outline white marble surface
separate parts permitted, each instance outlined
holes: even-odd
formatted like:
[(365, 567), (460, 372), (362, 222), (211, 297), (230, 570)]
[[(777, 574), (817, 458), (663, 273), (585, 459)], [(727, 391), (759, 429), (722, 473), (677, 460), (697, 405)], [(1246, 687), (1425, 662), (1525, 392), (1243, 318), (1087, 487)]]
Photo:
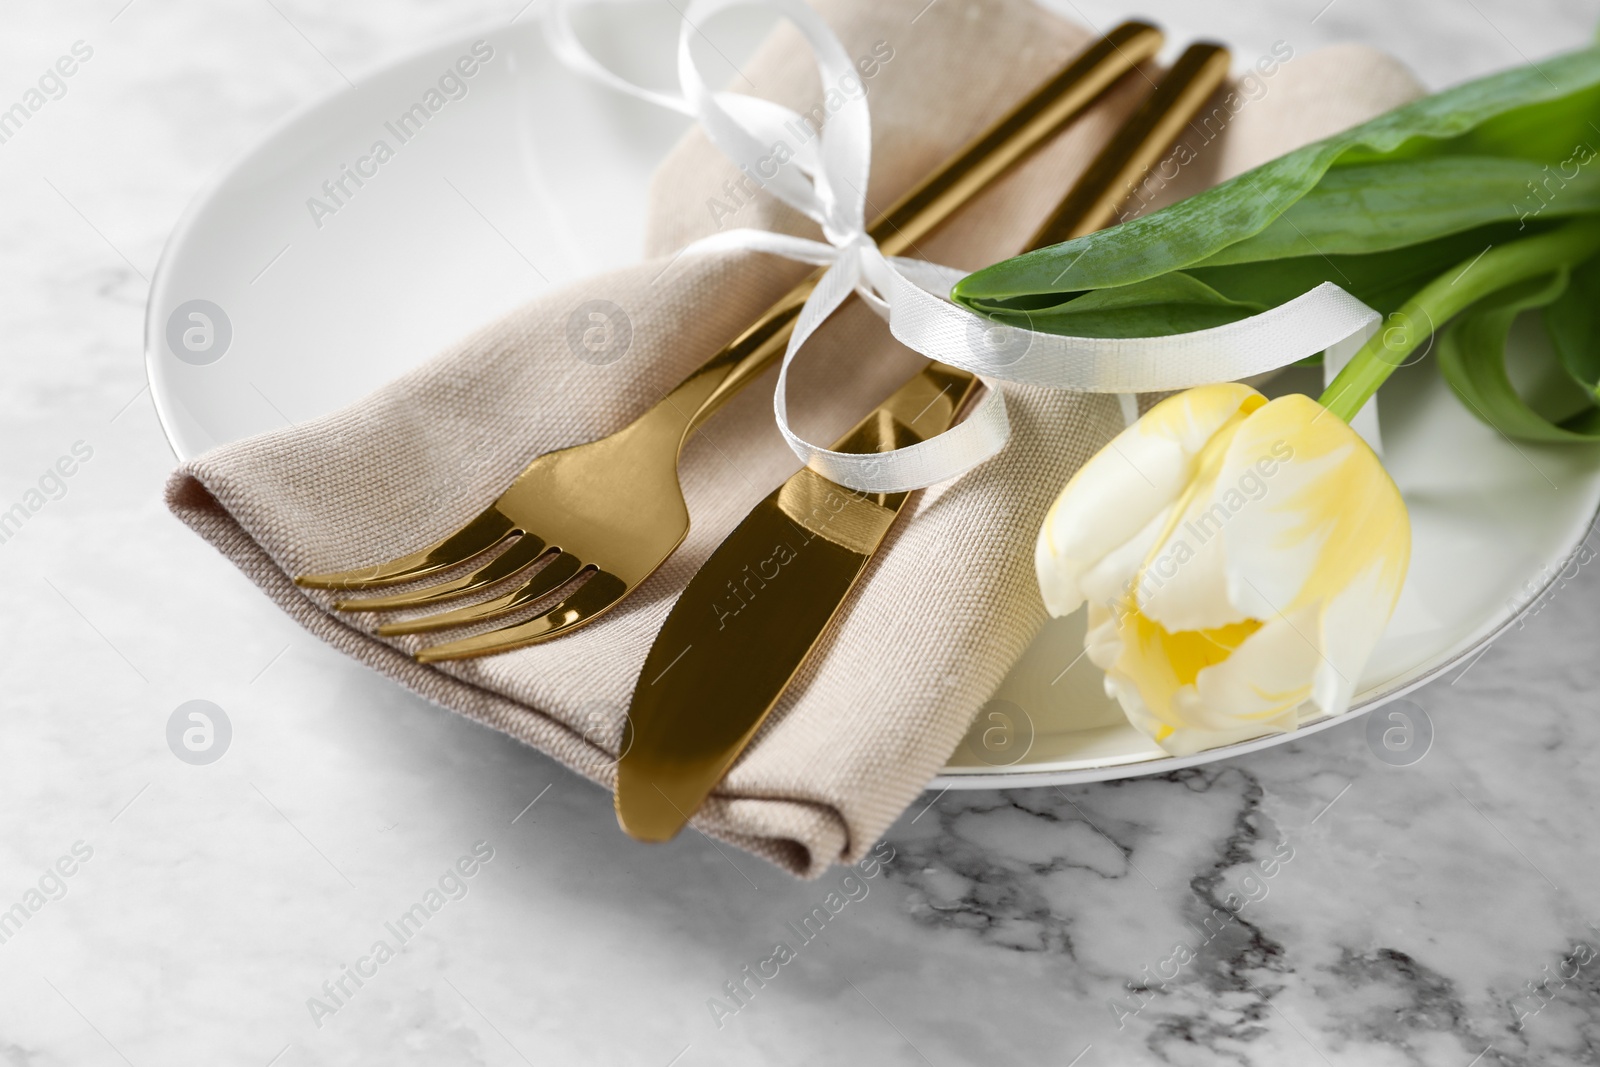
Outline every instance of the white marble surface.
[[(407, 694), (307, 638), (161, 505), (158, 492), (172, 461), (143, 388), (140, 342), (145, 289), (169, 228), (197, 186), (292, 108), (444, 34), (515, 16), (523, 1), (17, 0), (0, 11), (0, 108), (81, 39), (94, 55), (0, 152), (0, 510), (81, 440), (93, 455), (0, 551), (0, 1062), (14, 1065), (679, 1063), (1186, 1064), (1572, 1064), (1600, 1062), (1600, 906), (1595, 838), (1600, 581), (1589, 567), (1475, 664), (1417, 694), (1437, 730), (1432, 752), (1405, 769), (1379, 762), (1356, 724), (1198, 773), (1061, 790), (928, 796), (887, 837), (893, 856), (873, 878), (803, 883), (697, 836), (646, 849), (617, 833), (607, 796), (537, 755)], [(1311, 0), (1210, 3), (1152, 0), (1141, 7), (1183, 36), (1208, 32), (1253, 55), (1281, 37), (1301, 48), (1351, 38), (1392, 47), (1433, 85), (1560, 50), (1588, 36), (1594, 11), (1569, 0)], [(317, 1024), (306, 1003), (357, 961), (478, 842), (494, 854), (390, 961)], [(165, 740), (169, 715), (192, 698), (224, 707), (235, 731), (225, 758), (207, 767), (179, 762)], [(795, 954), (744, 1008), (716, 1019), (707, 1003), (784, 940)], [(855, 896), (806, 944), (790, 928), (841, 887)], [(1101, 24), (1131, 9), (1085, 0), (1081, 15)], [(1233, 891), (1244, 904), (1202, 925)], [(1181, 940), (1198, 955), (1166, 965)]]

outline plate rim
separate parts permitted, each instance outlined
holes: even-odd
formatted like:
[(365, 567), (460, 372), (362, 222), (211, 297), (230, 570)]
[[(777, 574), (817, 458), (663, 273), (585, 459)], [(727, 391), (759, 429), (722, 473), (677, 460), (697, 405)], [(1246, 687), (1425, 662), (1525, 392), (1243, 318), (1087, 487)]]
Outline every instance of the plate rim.
[(150, 277), (141, 325), (145, 378), (165, 443), (179, 464), (187, 463), (204, 452), (184, 456), (178, 449), (171, 408), (174, 399), (169, 397), (164, 406), (158, 382), (158, 365), (164, 333), (155, 321), (158, 294), (165, 293), (177, 247), (228, 182), (249, 161), (291, 128), (340, 98), (361, 91), (372, 76), (384, 74), (433, 54), (459, 48), (461, 44), (494, 33), (537, 34), (535, 24), (479, 20), (469, 29), (431, 45), (406, 51), (384, 62), (372, 64), (354, 72), (348, 85), (333, 85), (300, 102), (269, 123), (245, 146), (214, 167), (191, 195), (169, 229)]
[[(924, 791), (1034, 788), (1156, 776), (1206, 764), (1221, 762), (1276, 746), (1357, 719), (1432, 682), (1468, 658), (1480, 655), (1538, 603), (1560, 578), (1564, 567), (1551, 574), (1530, 596), (1465, 647), (1437, 663), (1414, 669), (1389, 688), (1380, 690), (1338, 715), (1325, 715), (1290, 732), (1270, 734), (1184, 756), (1149, 756), (1090, 768), (1030, 770), (1018, 767), (967, 770), (945, 766), (924, 786)], [(158, 368), (164, 332), (156, 321), (157, 306), (165, 295), (176, 256), (199, 219), (214, 203), (232, 177), (285, 133), (338, 100), (362, 89), (364, 81), (350, 86), (332, 86), (294, 106), (267, 126), (246, 146), (218, 165), (196, 189), (170, 228), (151, 276), (142, 321), (145, 375), (162, 436), (177, 462), (185, 464), (203, 452), (185, 456), (179, 450), (174, 424), (176, 396), (164, 396)], [(530, 22), (519, 25), (484, 21), (434, 44), (406, 52), (359, 72), (360, 78), (384, 73), (490, 33), (533, 33)], [(1600, 525), (1599, 503), (1575, 542), (1570, 542), (1560, 559), (1570, 560)]]

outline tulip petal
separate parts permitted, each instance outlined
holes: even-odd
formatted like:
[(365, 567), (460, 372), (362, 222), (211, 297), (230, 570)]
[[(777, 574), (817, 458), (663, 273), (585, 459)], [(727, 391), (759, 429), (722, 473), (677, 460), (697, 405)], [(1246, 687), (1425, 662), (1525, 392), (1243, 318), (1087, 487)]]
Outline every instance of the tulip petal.
[[(1073, 517), (1076, 545), (1094, 548), (1097, 558), (1081, 553), (1069, 584), (1078, 596), (1091, 599), (1086, 653), (1106, 674), (1107, 693), (1119, 701), (1132, 724), (1176, 756), (1296, 728), (1308, 706), (1333, 715), (1347, 710), (1367, 659), (1394, 610), (1409, 560), (1410, 530), (1403, 499), (1377, 458), (1349, 426), (1304, 395), (1268, 401), (1249, 390), (1235, 391), (1228, 414), (1215, 393), (1192, 406), (1169, 408), (1147, 427), (1146, 440), (1169, 441), (1187, 480), (1163, 504), (1119, 516), (1116, 542), (1093, 542), (1089, 523), (1103, 514), (1088, 510)], [(1041, 537), (1041, 577), (1052, 557)], [(1083, 499), (1114, 511), (1114, 498)], [(1191, 418), (1193, 411), (1212, 412), (1211, 420)]]
[[(1197, 682), (1209, 672), (1230, 662), (1237, 650), (1249, 642), (1260, 626), (1253, 621), (1202, 631), (1168, 631), (1137, 611), (1122, 616), (1118, 630), (1117, 658), (1108, 671), (1116, 695), (1133, 723), (1165, 748), (1174, 742), (1175, 736), (1197, 726), (1190, 716), (1196, 711), (1194, 694)], [(1208, 729), (1210, 724), (1200, 724), (1200, 729)]]
[(1200, 672), (1195, 687), (1175, 693), (1171, 734), (1156, 740), (1172, 755), (1183, 755), (1276, 732), (1296, 730), (1308, 704), (1324, 714), (1343, 714), (1354, 696), (1361, 672), (1393, 610), (1393, 597), (1384, 579), (1382, 563), (1376, 563), (1332, 599), (1267, 621), (1225, 660)]
[(1261, 403), (1260, 394), (1246, 386), (1230, 383), (1187, 390), (1159, 403), (1134, 425), (1127, 428), (1078, 470), (1047, 513), (1036, 548), (1036, 564), (1045, 605), (1052, 615), (1063, 616), (1077, 609), (1087, 599), (1082, 584), (1085, 573), (1115, 550), (1126, 545), (1177, 501), (1194, 477), (1197, 459), (1213, 437), (1248, 404)]
[[(1235, 485), (1257, 472), (1266, 488), (1261, 499), (1234, 518), (1223, 531), (1230, 599), (1237, 609), (1262, 619), (1327, 603), (1377, 568), (1371, 580), (1379, 594), (1386, 594), (1391, 612), (1409, 563), (1410, 523), (1402, 497), (1376, 455), (1348, 425), (1304, 395), (1279, 397), (1250, 415), (1235, 433), (1219, 476), (1219, 484)], [(1282, 458), (1272, 469), (1256, 466), (1264, 459)]]
[(1218, 499), (1217, 479), (1208, 476), (1189, 497), (1177, 520), (1167, 526), (1165, 539), (1142, 562), (1137, 586), (1140, 611), (1170, 631), (1205, 630), (1245, 621), (1253, 616), (1235, 605), (1230, 598), (1222, 527), (1233, 518)]
[(1134, 586), (1141, 568), (1169, 526), (1173, 508), (1169, 506), (1160, 510), (1141, 530), (1126, 542), (1114, 547), (1098, 561), (1086, 568), (1079, 580), (1081, 595), (1092, 603), (1098, 603), (1119, 611)]
[(1377, 562), (1345, 589), (1324, 603), (1322, 613), (1323, 647), (1325, 662), (1310, 699), (1325, 713), (1336, 714), (1344, 712), (1355, 695), (1365, 665), (1392, 615), (1397, 598), (1381, 562)]
[(1321, 635), (1315, 610), (1294, 617), (1282, 616), (1266, 621), (1223, 662), (1201, 672), (1196, 685), (1180, 696), (1176, 717), (1183, 725), (1162, 745), (1168, 752), (1183, 755), (1276, 732), (1292, 731), (1298, 724), (1298, 709), (1308, 697), (1324, 656), (1316, 643)]

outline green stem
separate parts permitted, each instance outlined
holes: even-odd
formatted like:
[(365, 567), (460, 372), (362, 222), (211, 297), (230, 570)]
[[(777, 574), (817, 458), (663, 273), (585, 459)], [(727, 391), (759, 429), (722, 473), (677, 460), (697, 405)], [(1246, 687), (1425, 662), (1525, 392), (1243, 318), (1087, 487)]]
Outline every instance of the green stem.
[(1391, 315), (1383, 327), (1366, 342), (1323, 393), (1319, 403), (1348, 422), (1416, 348), (1453, 317), (1487, 295), (1517, 283), (1581, 263), (1600, 250), (1600, 220), (1588, 219), (1570, 223), (1555, 230), (1490, 249), (1433, 280)]

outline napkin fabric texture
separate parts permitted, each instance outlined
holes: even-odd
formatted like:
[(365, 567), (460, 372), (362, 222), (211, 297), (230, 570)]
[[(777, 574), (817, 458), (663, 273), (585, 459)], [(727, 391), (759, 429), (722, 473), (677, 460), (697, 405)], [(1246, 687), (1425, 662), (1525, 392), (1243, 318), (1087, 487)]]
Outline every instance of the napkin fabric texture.
[[(810, 221), (756, 190), (695, 130), (668, 155), (653, 181), (646, 252), (640, 264), (546, 293), (354, 405), (322, 418), (223, 446), (179, 468), (168, 485), (168, 505), (311, 632), (432, 701), (506, 732), (609, 788), (631, 693), (656, 630), (689, 578), (746, 511), (799, 466), (773, 426), (771, 371), (692, 436), (679, 469), (694, 525), (684, 545), (636, 593), (599, 621), (555, 641), (488, 658), (424, 667), (408, 657), (421, 638), (376, 639), (373, 616), (330, 614), (330, 596), (296, 588), (292, 575), (351, 568), (397, 556), (446, 535), (490, 503), (533, 457), (619, 430), (725, 343), (811, 268), (749, 252), (674, 257), (688, 240), (738, 225), (817, 235)], [(1006, 386), (1013, 440), (1002, 454), (957, 480), (917, 494), (822, 643), (693, 825), (804, 877), (861, 857), (937, 772), (1046, 619), (1033, 574), (1033, 542), (1046, 508), (1074, 471), (1123, 426), (1116, 397)], [(817, 0), (851, 55), (868, 61), (873, 153), (868, 215), (879, 211), (1093, 40), (1094, 34), (1024, 0)], [(1190, 134), (1195, 157), (1146, 196), (1162, 204), (1412, 98), (1420, 89), (1392, 60), (1366, 49), (1343, 47), (1293, 59), (1249, 84)], [(908, 254), (971, 270), (1014, 255), (1145, 92), (1155, 68), (1128, 77), (1067, 132), (993, 187)], [(801, 434), (830, 442), (921, 365), (860, 301), (852, 301), (817, 333), (792, 374), (791, 409)], [(734, 88), (812, 112), (827, 96), (800, 36), (784, 25), (744, 65)], [(633, 335), (625, 355), (603, 366), (581, 359), (568, 334), (574, 308), (603, 299), (625, 310)]]

